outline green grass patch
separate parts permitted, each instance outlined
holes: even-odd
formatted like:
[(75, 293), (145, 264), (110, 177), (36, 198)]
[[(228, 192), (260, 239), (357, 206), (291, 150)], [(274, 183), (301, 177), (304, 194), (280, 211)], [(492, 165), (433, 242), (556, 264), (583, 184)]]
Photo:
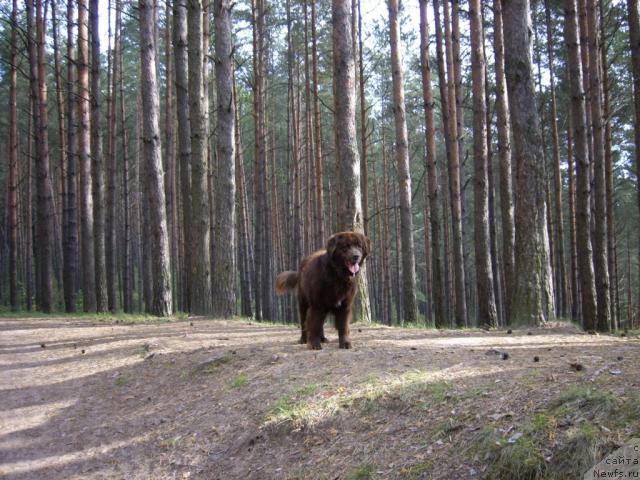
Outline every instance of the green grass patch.
[(115, 380), (114, 384), (119, 387), (122, 387), (131, 384), (134, 380), (131, 376), (127, 375), (119, 375)]
[(637, 423), (640, 412), (637, 398), (617, 399), (608, 391), (594, 386), (574, 386), (556, 396), (548, 405), (546, 410), (537, 414), (521, 426), (504, 434), (492, 426), (487, 426), (478, 432), (469, 450), (479, 462), (489, 466), (486, 473), (488, 479), (539, 480), (558, 480), (577, 477), (615, 448), (611, 432), (623, 421)]
[(205, 361), (197, 365), (193, 371), (194, 374), (209, 374), (213, 373), (220, 367), (231, 362), (233, 356), (230, 354), (226, 354)]
[(248, 378), (246, 374), (245, 373), (241, 373), (232, 379), (230, 386), (234, 389), (240, 388), (248, 383)]
[(328, 388), (315, 384), (298, 389), (292, 394), (276, 400), (269, 409), (265, 417), (264, 425), (279, 426), (287, 426), (293, 429), (309, 428), (334, 415), (341, 409), (356, 408), (365, 411), (380, 407), (388, 399), (390, 408), (397, 404), (404, 406), (414, 402), (416, 394), (421, 396), (421, 405), (440, 403), (445, 400), (451, 387), (448, 383), (434, 379), (432, 372), (416, 370), (397, 375), (384, 377), (371, 375), (362, 383), (351, 386), (332, 386)]
[(347, 473), (344, 480), (365, 480), (373, 478), (374, 468), (371, 464), (365, 463), (358, 466), (354, 469)]
[(103, 313), (75, 312), (71, 313), (61, 312), (45, 313), (37, 311), (27, 311), (23, 310), (14, 312), (3, 306), (0, 310), (0, 318), (15, 319), (72, 319), (111, 323), (123, 324), (127, 325), (134, 324), (159, 323), (165, 323), (175, 321), (183, 321), (188, 319), (188, 313), (180, 312), (167, 317), (159, 317), (143, 313), (136, 313), (132, 314), (119, 312), (115, 313)]
[(434, 470), (434, 463), (431, 461), (423, 461), (403, 468), (399, 471), (403, 479), (411, 480), (415, 479), (424, 478), (428, 478), (428, 474)]

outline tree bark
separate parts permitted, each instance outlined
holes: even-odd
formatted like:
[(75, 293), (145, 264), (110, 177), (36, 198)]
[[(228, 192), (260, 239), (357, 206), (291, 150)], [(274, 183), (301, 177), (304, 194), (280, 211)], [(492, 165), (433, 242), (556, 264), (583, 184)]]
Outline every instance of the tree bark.
[(316, 181), (315, 184), (316, 189), (315, 193), (316, 197), (317, 211), (317, 235), (322, 243), (325, 238), (324, 188), (323, 175), (322, 148), (322, 130), (320, 114), (319, 82), (318, 77), (318, 60), (317, 43), (316, 20), (316, 2), (312, 1), (311, 6), (312, 46), (312, 67), (313, 91), (314, 140), (315, 170)]
[(233, 52), (230, 4), (229, 0), (215, 0), (214, 5), (215, 29), (215, 64), (217, 115), (217, 159), (218, 163), (217, 176), (216, 213), (215, 218), (216, 228), (214, 272), (213, 279), (213, 294), (214, 316), (227, 317), (235, 314), (236, 298), (235, 282), (236, 278), (236, 269), (235, 256), (236, 252), (235, 229), (236, 217), (235, 186), (235, 146), (234, 142), (235, 124), (235, 108), (233, 96)]
[(9, 233), (8, 237), (9, 255), (9, 287), (10, 291), (9, 300), (12, 311), (18, 311), (18, 300), (17, 259), (18, 251), (18, 218), (17, 214), (18, 204), (17, 194), (18, 146), (17, 111), (17, 34), (18, 30), (17, 19), (17, 0), (13, 0), (11, 19), (11, 31), (9, 69), (9, 163), (8, 194), (8, 223)]
[(617, 270), (617, 251), (614, 212), (614, 183), (611, 117), (608, 70), (609, 66), (607, 48), (603, 1), (599, 0), (600, 24), (600, 36), (601, 40), (600, 51), (600, 65), (602, 76), (604, 139), (604, 154), (606, 189), (607, 246), (607, 255), (609, 275), (609, 290), (611, 309), (611, 326), (613, 330), (618, 329), (619, 315), (618, 289), (619, 281)]
[[(364, 231), (360, 176), (360, 162), (357, 143), (355, 115), (355, 63), (349, 0), (332, 0), (332, 7), (334, 84), (334, 104), (337, 176), (337, 224), (339, 230)], [(364, 268), (358, 278), (360, 297), (360, 312), (365, 322), (370, 322), (371, 316), (366, 272)]]
[(395, 123), (396, 155), (400, 200), (400, 211), (402, 258), (402, 283), (404, 314), (403, 322), (417, 322), (415, 258), (415, 249), (413, 235), (413, 224), (411, 198), (412, 191), (409, 164), (409, 151), (403, 79), (400, 52), (400, 29), (398, 21), (399, 0), (389, 0), (388, 4), (389, 14), (391, 45), (391, 57), (393, 92), (393, 107)]
[(476, 275), (478, 306), (478, 324), (487, 327), (496, 327), (498, 323), (493, 282), (493, 274), (491, 261), (488, 202), (489, 198), (488, 185), (488, 163), (485, 82), (485, 63), (483, 47), (483, 43), (481, 4), (480, 0), (470, 0), (472, 81), (473, 87), (473, 130), (474, 152), (474, 199), (475, 209), (474, 216)]
[(90, 157), (90, 119), (89, 106), (90, 102), (89, 83), (89, 51), (88, 10), (86, 0), (78, 0), (78, 7), (78, 113), (78, 157), (80, 172), (80, 189), (82, 270), (83, 310), (87, 312), (95, 312), (97, 307), (94, 244), (94, 229), (91, 168)]
[(574, 152), (577, 174), (577, 227), (577, 248), (582, 310), (582, 325), (585, 330), (595, 330), (597, 326), (597, 311), (596, 294), (590, 231), (590, 192), (588, 146), (585, 98), (583, 87), (580, 47), (578, 35), (578, 28), (576, 0), (565, 0), (565, 36), (568, 49), (568, 60), (571, 94), (571, 108), (573, 127)]
[(235, 154), (236, 196), (237, 222), (238, 240), (237, 244), (238, 254), (238, 262), (240, 270), (241, 316), (252, 317), (251, 262), (250, 247), (251, 243), (246, 190), (245, 185), (244, 162), (240, 131), (240, 126), (235, 79), (235, 73), (233, 79), (233, 89), (234, 117), (235, 125), (234, 130)]
[[(34, 109), (37, 113), (34, 124), (36, 129), (35, 141), (36, 151), (36, 182), (37, 204), (36, 242), (38, 246), (36, 250), (37, 262), (37, 303), (40, 310), (47, 313), (52, 311), (53, 303), (53, 287), (52, 283), (53, 269), (53, 192), (49, 167), (48, 122), (45, 44), (45, 32), (46, 24), (43, 11), (42, 0), (35, 0), (35, 38), (32, 42), (29, 50), (32, 81), (32, 93), (34, 100)], [(26, 13), (33, 18), (33, 4), (29, 0)]]
[(504, 67), (504, 53), (505, 49), (503, 31), (502, 8), (502, 0), (494, 0), (494, 49), (496, 77), (496, 109), (498, 140), (498, 151), (500, 170), (500, 193), (502, 236), (502, 259), (504, 274), (504, 299), (505, 321), (510, 322), (510, 306), (513, 295), (514, 279), (514, 249), (515, 237), (511, 149), (509, 108)]
[(149, 227), (151, 235), (150, 250), (153, 254), (152, 261), (153, 292), (151, 313), (158, 316), (169, 316), (172, 312), (172, 302), (170, 268), (170, 255), (169, 251), (162, 164), (160, 142), (159, 113), (159, 94), (156, 76), (156, 47), (153, 34), (153, 22), (154, 18), (152, 0), (139, 0), (139, 12), (141, 52), (141, 68), (143, 116), (143, 150), (149, 207)]
[[(449, 175), (449, 184), (452, 234), (452, 248), (455, 292), (455, 325), (459, 327), (467, 326), (466, 276), (463, 240), (461, 186), (460, 181), (461, 177), (460, 150), (461, 141), (458, 130), (458, 113), (462, 113), (458, 106), (456, 94), (456, 76), (455, 55), (450, 24), (449, 3), (445, 0), (444, 7), (445, 40), (447, 64), (447, 74), (448, 80), (447, 84), (449, 131), (450, 144), (449, 165), (448, 171)], [(439, 17), (435, 21), (439, 23)], [(436, 3), (434, 1), (434, 12)]]
[(514, 0), (503, 4), (505, 45), (511, 46), (505, 52), (505, 68), (517, 165), (516, 184), (517, 195), (515, 217), (515, 284), (510, 313), (512, 324), (540, 325), (554, 318), (554, 303), (549, 256), (549, 243), (547, 233), (544, 176), (544, 166), (541, 162), (542, 154), (542, 143), (531, 64), (530, 9), (529, 0)]
[[(638, 0), (627, 0), (627, 4), (629, 28), (633, 82), (634, 108), (635, 115), (634, 130), (635, 156), (636, 178), (640, 179), (640, 18)], [(637, 183), (638, 207), (640, 213), (640, 181)], [(638, 253), (639, 278), (640, 280), (640, 249)], [(640, 306), (640, 293), (638, 293), (637, 301), (637, 305)]]
[(180, 186), (182, 201), (182, 229), (184, 249), (183, 254), (183, 271), (181, 275), (182, 292), (181, 290), (182, 308), (186, 311), (190, 311), (191, 254), (191, 237), (192, 233), (191, 220), (191, 140), (188, 79), (187, 0), (174, 0), (173, 9), (173, 39), (174, 55), (176, 102), (178, 134), (178, 154), (180, 169)]
[(76, 311), (76, 279), (78, 267), (78, 247), (76, 194), (77, 188), (76, 174), (77, 156), (76, 116), (77, 110), (76, 99), (77, 93), (74, 87), (76, 80), (75, 56), (74, 13), (73, 2), (67, 2), (67, 75), (66, 84), (67, 96), (66, 100), (67, 142), (66, 196), (64, 208), (65, 212), (64, 219), (64, 249), (63, 276), (65, 311), (69, 313)]
[(91, 163), (93, 206), (93, 215), (94, 219), (93, 230), (95, 269), (96, 307), (97, 312), (106, 312), (108, 305), (106, 279), (105, 246), (105, 220), (104, 203), (105, 195), (102, 138), (102, 118), (100, 76), (100, 49), (98, 7), (98, 0), (90, 0), (89, 8), (91, 41), (91, 123)]
[(589, 60), (589, 79), (591, 118), (593, 125), (595, 217), (594, 263), (596, 279), (597, 309), (597, 327), (599, 331), (605, 332), (611, 330), (611, 301), (609, 289), (609, 279), (607, 247), (606, 183), (605, 170), (604, 135), (602, 111), (601, 80), (599, 69), (599, 30), (597, 0), (588, 0), (588, 16)]
[(565, 319), (568, 315), (568, 301), (566, 265), (564, 242), (564, 224), (562, 202), (562, 180), (560, 166), (559, 139), (557, 120), (557, 107), (555, 89), (554, 56), (553, 57), (552, 23), (549, 5), (549, 0), (544, 0), (547, 36), (547, 52), (549, 64), (551, 108), (552, 149), (555, 216), (556, 233), (555, 237), (557, 280), (558, 287), (556, 291), (557, 299), (557, 314)]
[(577, 248), (576, 225), (576, 212), (575, 201), (576, 199), (575, 174), (573, 154), (573, 140), (571, 114), (570, 112), (567, 130), (567, 152), (568, 174), (568, 198), (571, 256), (571, 282), (570, 295), (571, 319), (575, 320), (579, 320), (579, 307), (580, 299), (578, 283), (578, 259)]
[[(110, 312), (115, 312), (117, 307), (116, 284), (117, 284), (116, 253), (116, 134), (117, 88), (118, 66), (118, 52), (120, 48), (120, 32), (116, 21), (113, 50), (108, 54), (109, 61), (108, 90), (107, 108), (108, 124), (107, 137), (108, 135), (106, 166), (106, 201), (105, 224), (105, 261), (108, 308)], [(109, 7), (108, 11), (109, 19), (108, 26), (111, 37), (111, 1), (109, 0)]]
[(442, 273), (442, 261), (440, 240), (441, 236), (440, 225), (439, 195), (435, 122), (434, 116), (435, 106), (431, 82), (431, 69), (429, 59), (429, 38), (427, 12), (427, 0), (420, 0), (420, 26), (422, 89), (425, 114), (426, 148), (426, 166), (428, 178), (428, 205), (430, 226), (432, 289), (434, 312), (434, 321), (436, 328), (442, 328), (446, 326), (446, 319)]
[(191, 140), (191, 237), (190, 254), (191, 258), (190, 273), (190, 313), (202, 316), (211, 312), (210, 238), (208, 208), (207, 173), (207, 141), (205, 125), (204, 97), (203, 38), (203, 17), (201, 0), (188, 0), (188, 37), (189, 53), (188, 58), (189, 74), (188, 85)]

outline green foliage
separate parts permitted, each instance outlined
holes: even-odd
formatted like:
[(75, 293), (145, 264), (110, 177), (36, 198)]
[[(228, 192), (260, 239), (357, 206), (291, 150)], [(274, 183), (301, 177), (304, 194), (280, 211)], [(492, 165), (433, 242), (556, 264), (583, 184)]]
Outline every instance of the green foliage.
[(114, 383), (116, 386), (121, 387), (131, 384), (134, 380), (130, 375), (120, 375), (115, 379)]
[(367, 463), (363, 463), (345, 475), (345, 480), (364, 480), (371, 479), (373, 475), (374, 471), (373, 465)]
[(231, 382), (230, 386), (235, 389), (239, 388), (247, 384), (248, 382), (248, 378), (246, 374), (245, 373), (241, 373), (235, 377), (234, 378)]
[(521, 427), (504, 436), (495, 427), (487, 426), (478, 432), (469, 451), (489, 466), (487, 479), (536, 480), (549, 479), (558, 480), (575, 477), (577, 472), (583, 472), (616, 447), (602, 426), (608, 424), (612, 426), (621, 422), (637, 422), (639, 412), (637, 398), (624, 399), (621, 405), (611, 393), (594, 386), (574, 386), (556, 396), (548, 405), (545, 411), (537, 414)]

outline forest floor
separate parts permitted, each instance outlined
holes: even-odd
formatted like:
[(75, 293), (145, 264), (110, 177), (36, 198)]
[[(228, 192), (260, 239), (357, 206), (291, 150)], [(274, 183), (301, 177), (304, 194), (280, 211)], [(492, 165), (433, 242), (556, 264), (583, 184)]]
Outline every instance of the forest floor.
[(588, 335), (567, 324), (538, 329), (441, 331), (354, 325), (352, 330), (353, 350), (338, 350), (334, 328), (327, 326), (328, 342), (322, 351), (311, 351), (296, 343), (298, 332), (293, 327), (261, 324), (240, 319), (222, 321), (199, 319), (161, 323), (128, 323), (63, 317), (59, 318), (0, 318), (0, 478), (7, 479), (313, 479), (420, 478), (429, 479), (472, 478), (577, 478), (604, 455), (640, 434), (640, 340), (637, 336)]

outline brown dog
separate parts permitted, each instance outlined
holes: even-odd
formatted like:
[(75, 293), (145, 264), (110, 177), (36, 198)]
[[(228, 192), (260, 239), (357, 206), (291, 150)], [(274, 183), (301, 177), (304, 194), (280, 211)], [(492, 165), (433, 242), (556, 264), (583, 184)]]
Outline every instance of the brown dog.
[(329, 313), (335, 316), (335, 325), (338, 331), (340, 348), (351, 348), (349, 333), (349, 327), (354, 299), (357, 291), (357, 277), (364, 262), (370, 251), (370, 241), (362, 234), (354, 232), (341, 232), (335, 234), (329, 239), (326, 249), (317, 251), (301, 260), (298, 272), (286, 271), (279, 274), (276, 279), (276, 293), (282, 294), (297, 287), (297, 292), (300, 314), (301, 334), (300, 343), (307, 344), (309, 349), (320, 350), (322, 342), (326, 341), (323, 328), (325, 318)]

